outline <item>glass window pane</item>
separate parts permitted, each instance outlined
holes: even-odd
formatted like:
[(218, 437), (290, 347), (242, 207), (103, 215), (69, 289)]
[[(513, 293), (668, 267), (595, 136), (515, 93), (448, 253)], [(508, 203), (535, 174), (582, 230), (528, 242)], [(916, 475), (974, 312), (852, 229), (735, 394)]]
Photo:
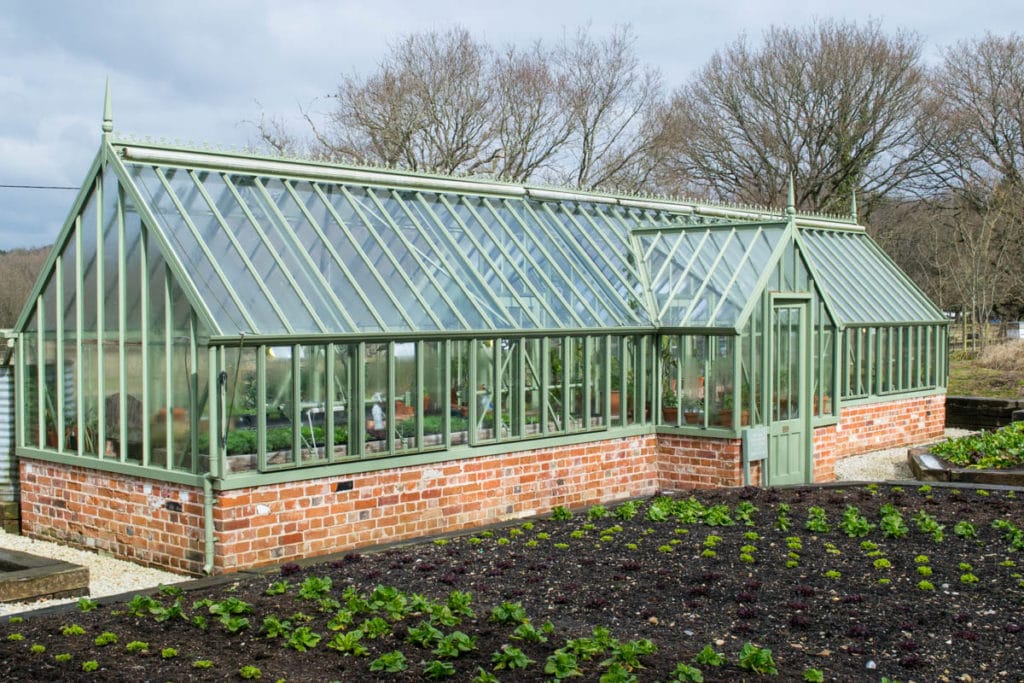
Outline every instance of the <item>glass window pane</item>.
[(585, 339), (581, 337), (572, 337), (567, 340), (569, 347), (570, 370), (567, 377), (567, 384), (566, 393), (570, 410), (570, 418), (569, 429), (574, 431), (586, 428), (584, 421), (585, 367)]
[(367, 453), (379, 453), (387, 450), (388, 409), (392, 399), (388, 394), (389, 345), (385, 343), (369, 343), (365, 345), (364, 366), (364, 380), (365, 394), (362, 398), (363, 403), (362, 410), (363, 418), (366, 422), (367, 440), (365, 447)]
[(565, 340), (560, 337), (550, 337), (547, 339), (548, 345), (547, 372), (545, 378), (544, 385), (547, 389), (545, 414), (543, 418), (547, 423), (547, 429), (549, 433), (560, 432), (564, 430), (563, 417), (566, 386), (565, 387), (564, 354)]
[(589, 338), (590, 348), (590, 361), (588, 373), (589, 395), (589, 408), (585, 413), (586, 422), (584, 427), (589, 428), (608, 424), (608, 417), (605, 413), (606, 374), (607, 339), (603, 336)]
[(496, 346), (495, 340), (476, 340), (474, 347), (476, 370), (476, 385), (475, 395), (476, 411), (475, 437), (478, 442), (493, 440), (500, 427), (500, 418), (498, 411), (496, 390), (497, 366), (499, 360), (495, 357), (500, 355), (500, 346)]
[(445, 370), (444, 341), (427, 341), (422, 343), (423, 357), (423, 386), (422, 390), (423, 408), (423, 427), (424, 437), (423, 448), (443, 446), (444, 442), (443, 435), (444, 413), (452, 408), (449, 393), (445, 386)]
[(292, 357), (299, 347), (286, 346), (267, 347), (265, 364), (266, 370), (266, 466), (271, 467), (288, 465), (293, 462), (294, 405)]
[(354, 417), (362, 420), (362, 413), (357, 408), (359, 402), (356, 393), (357, 362), (358, 362), (357, 346), (348, 344), (334, 344), (333, 387), (331, 402), (334, 426), (333, 434), (327, 434), (324, 439), (332, 439), (333, 449), (331, 457), (334, 460), (344, 459), (351, 455), (358, 455), (360, 451), (359, 444), (353, 443)]
[(542, 370), (543, 365), (542, 344), (540, 339), (531, 338), (522, 340), (525, 384), (525, 396), (523, 408), (526, 427), (526, 435), (538, 434), (541, 430), (542, 410)]
[(681, 374), (682, 385), (676, 392), (680, 395), (678, 400), (683, 420), (688, 425), (703, 425), (704, 421), (705, 371), (705, 359), (707, 351), (707, 338), (702, 335), (684, 335), (680, 337), (682, 359)]
[(301, 453), (299, 461), (303, 464), (313, 464), (328, 460), (329, 454), (324, 428), (326, 420), (327, 396), (328, 391), (327, 378), (327, 347), (323, 345), (305, 345), (298, 347), (299, 377), (299, 408)]
[(612, 336), (608, 344), (608, 353), (610, 357), (610, 411), (607, 424), (614, 426), (621, 426), (623, 422), (622, 417), (623, 376), (624, 372), (623, 355), (625, 338), (620, 336)]
[[(736, 346), (734, 337), (717, 336), (708, 338), (709, 344), (708, 377), (708, 389), (711, 393), (711, 412), (717, 414), (719, 425), (730, 427), (733, 423), (733, 417), (740, 391), (733, 383), (733, 365)], [(740, 404), (740, 425), (750, 425), (749, 409)]]
[(227, 460), (227, 472), (231, 473), (255, 470), (257, 466), (258, 422), (258, 406), (257, 347), (226, 349), (224, 370), (227, 374), (225, 423)]
[(468, 443), (468, 425), (469, 403), (472, 399), (469, 382), (469, 354), (470, 342), (466, 340), (452, 340), (449, 360), (450, 376), (449, 398), (451, 415), (451, 441), (452, 445)]
[(409, 449), (416, 448), (417, 424), (417, 412), (422, 413), (423, 398), (416, 381), (417, 369), (416, 346), (412, 341), (394, 344), (395, 402), (394, 438), (396, 449)]

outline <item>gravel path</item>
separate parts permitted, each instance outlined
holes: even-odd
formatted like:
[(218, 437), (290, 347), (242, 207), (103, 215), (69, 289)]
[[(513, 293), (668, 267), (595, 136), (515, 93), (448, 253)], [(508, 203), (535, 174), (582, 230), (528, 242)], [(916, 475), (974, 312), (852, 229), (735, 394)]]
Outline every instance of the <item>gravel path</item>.
[[(845, 458), (836, 463), (835, 472), (838, 481), (873, 481), (904, 480), (913, 478), (907, 459), (907, 446), (881, 450)], [(956, 429), (947, 429), (944, 437), (919, 444), (924, 445), (972, 433), (970, 430)]]
[[(0, 549), (15, 550), (90, 567), (90, 597), (95, 598), (150, 589), (162, 584), (170, 584), (188, 580), (188, 577), (154, 569), (49, 542), (34, 540), (21, 536), (5, 533), (0, 529)], [(836, 464), (837, 480), (856, 481), (880, 481), (912, 478), (907, 462), (907, 446), (848, 457)], [(46, 600), (27, 603), (0, 603), (0, 616), (59, 604), (74, 603), (77, 598), (58, 600)], [(946, 430), (946, 438), (969, 433), (967, 430)]]
[[(61, 560), (88, 567), (90, 574), (90, 598), (95, 598), (129, 592), (146, 590), (162, 584), (176, 583), (190, 579), (188, 577), (138, 565), (133, 563), (102, 556), (97, 553), (79, 550), (51, 542), (34, 540), (23, 536), (5, 533), (0, 529), (0, 549), (24, 552), (38, 556)], [(77, 598), (56, 600), (41, 600), (23, 603), (0, 603), (0, 615), (38, 609), (54, 605), (77, 602)]]

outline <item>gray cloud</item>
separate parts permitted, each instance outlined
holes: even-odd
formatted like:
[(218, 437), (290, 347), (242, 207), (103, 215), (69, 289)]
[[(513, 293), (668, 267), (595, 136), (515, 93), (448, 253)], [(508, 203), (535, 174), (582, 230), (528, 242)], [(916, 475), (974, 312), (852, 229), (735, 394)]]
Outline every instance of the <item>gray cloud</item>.
[[(675, 2), (588, 0), (466, 3), (462, 0), (343, 2), (249, 0), (130, 2), (126, 0), (0, 1), (0, 184), (78, 185), (82, 180), (99, 144), (104, 80), (112, 80), (116, 131), (229, 146), (244, 146), (254, 135), (244, 122), (259, 117), (258, 101), (267, 113), (299, 124), (298, 106), (308, 106), (332, 91), (342, 73), (365, 72), (376, 65), (392, 41), (411, 32), (461, 23), (494, 45), (558, 40), (563, 32), (588, 23), (597, 35), (620, 23), (632, 23), (642, 59), (660, 69), (669, 88), (680, 84), (717, 49), (745, 32), (753, 39), (769, 24), (803, 24), (818, 16), (865, 20), (874, 13), (888, 29), (907, 28), (923, 34), (933, 51), (953, 41), (1024, 25), (1024, 9), (1011, 0), (988, 3), (982, 8), (941, 0), (919, 7), (897, 7), (881, 0), (818, 3), (802, 0), (775, 2)], [(0, 249), (45, 244), (55, 239), (73, 199), (73, 192), (0, 189)]]

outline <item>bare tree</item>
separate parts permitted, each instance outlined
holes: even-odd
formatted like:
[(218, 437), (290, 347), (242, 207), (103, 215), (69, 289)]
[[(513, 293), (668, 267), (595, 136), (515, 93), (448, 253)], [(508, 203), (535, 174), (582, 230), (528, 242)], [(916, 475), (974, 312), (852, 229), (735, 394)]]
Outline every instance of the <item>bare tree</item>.
[[(1023, 204), (1018, 193), (1004, 196), (991, 196), (987, 206), (982, 211), (962, 197), (959, 204), (939, 216), (941, 230), (953, 239), (944, 273), (952, 284), (961, 304), (961, 309), (975, 326), (974, 338), (982, 347), (988, 342), (988, 323), (999, 303), (1005, 300), (1007, 293), (1014, 285), (1014, 266), (1020, 255), (1020, 239), (1019, 214)], [(994, 195), (1003, 195), (1006, 190), (998, 190)]]
[(393, 47), (377, 72), (364, 79), (353, 75), (344, 79), (336, 94), (337, 108), (329, 114), (327, 126), (321, 128), (307, 115), (317, 142), (315, 149), (320, 156), (330, 159), (382, 164), (402, 168), (450, 173), (475, 171), (495, 158), (497, 150), (492, 132), (494, 113), (490, 68), (491, 49), (473, 40), (465, 29), (457, 28), (444, 33), (428, 32), (407, 37)]
[[(464, 28), (410, 35), (392, 46), (377, 70), (369, 76), (345, 76), (333, 97), (335, 105), (323, 121), (303, 111), (313, 135), (312, 153), (325, 159), (446, 173), (481, 173), (516, 181), (541, 180), (583, 187), (639, 188), (658, 165), (660, 148), (654, 142), (664, 118), (658, 115), (664, 100), (659, 73), (640, 64), (631, 30), (622, 26), (606, 39), (595, 39), (583, 28), (551, 50), (539, 42), (524, 51), (510, 46), (500, 53), (473, 38)], [(275, 121), (261, 118), (256, 124), (261, 144), (280, 154), (303, 146)]]
[(960, 305), (977, 323), (987, 323), (996, 308), (1019, 311), (1023, 307), (1021, 293), (1024, 284), (1019, 265), (1024, 256), (1024, 39), (1016, 34), (1004, 37), (987, 34), (983, 38), (959, 43), (946, 50), (941, 65), (930, 74), (927, 113), (920, 134), (927, 152), (930, 172), (919, 183), (924, 189), (948, 200), (937, 204), (943, 210), (934, 239), (951, 242), (949, 264), (945, 272), (956, 287)]
[(932, 187), (941, 191), (951, 190), (970, 199), (981, 207), (988, 202), (987, 195), (1002, 186), (1024, 188), (1024, 38), (1017, 34), (1004, 37), (987, 34), (984, 38), (959, 43), (946, 51), (942, 63), (929, 78), (929, 113), (922, 136), (927, 140), (932, 172), (929, 177)]
[(566, 85), (565, 76), (554, 71), (548, 55), (539, 42), (527, 53), (510, 47), (495, 63), (495, 85), (497, 89), (496, 132), (502, 152), (497, 175), (508, 180), (524, 181), (542, 173), (553, 171), (552, 165), (558, 153), (566, 144), (574, 129), (574, 123), (561, 106), (560, 95)]
[(13, 326), (21, 312), (49, 253), (50, 246), (33, 249), (18, 249), (6, 252), (0, 252), (0, 328), (9, 328)]
[(562, 90), (562, 104), (573, 122), (573, 136), (566, 150), (567, 161), (559, 179), (565, 183), (582, 188), (611, 187), (639, 187), (653, 169), (653, 143), (657, 136), (659, 107), (663, 98), (660, 72), (641, 64), (636, 54), (635, 39), (629, 26), (618, 27), (606, 40), (594, 40), (587, 29), (579, 29), (570, 40), (567, 36), (555, 52), (556, 63), (564, 75), (565, 86)]
[(823, 20), (806, 29), (771, 27), (759, 47), (752, 47), (744, 37), (714, 55), (692, 80), (673, 95), (670, 115), (679, 119), (673, 127), (686, 134), (675, 140), (677, 172), (714, 196), (735, 201), (780, 204), (784, 199), (790, 173), (794, 175), (799, 208), (847, 214), (853, 189), (870, 196), (884, 196), (918, 173), (917, 127), (923, 83), (920, 63), (921, 39), (909, 33), (885, 34), (877, 21), (863, 25)]

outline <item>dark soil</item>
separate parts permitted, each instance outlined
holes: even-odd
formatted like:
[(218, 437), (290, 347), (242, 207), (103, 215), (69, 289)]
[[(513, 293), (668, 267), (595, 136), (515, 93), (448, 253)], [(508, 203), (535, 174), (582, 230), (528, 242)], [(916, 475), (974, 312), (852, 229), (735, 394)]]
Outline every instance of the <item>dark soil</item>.
[[(780, 680), (802, 680), (809, 669), (835, 681), (1024, 681), (1024, 531), (1024, 495), (1000, 491), (857, 488), (744, 489), (694, 492), (705, 511), (688, 520), (685, 506), (640, 501), (636, 517), (590, 519), (579, 510), (571, 520), (544, 519), (432, 543), (410, 545), (303, 566), (287, 565), (264, 576), (172, 595), (154, 590), (151, 595), (164, 609), (179, 599), (183, 614), (161, 622), (154, 611), (136, 603), (144, 616), (133, 616), (126, 603), (26, 617), (23, 622), (0, 624), (0, 679), (15, 681), (82, 680), (127, 681), (242, 680), (241, 667), (258, 667), (263, 681), (423, 681), (431, 661), (448, 661), (456, 671), (449, 680), (470, 681), (481, 668), (505, 682), (552, 680), (544, 665), (557, 649), (574, 650), (581, 681), (611, 680), (673, 681), (680, 662), (699, 668), (707, 682), (762, 679), (740, 660), (745, 643), (769, 649)], [(434, 601), (435, 626), (445, 636), (459, 630), (475, 638), (475, 650), (445, 660), (407, 639), (409, 630), (430, 619), (423, 602), (415, 606), (413, 593)], [(390, 634), (371, 639), (363, 626), (366, 656), (347, 656), (327, 643), (375, 616)], [(517, 624), (493, 621), (491, 609), (505, 602), (519, 603), (538, 632), (550, 621), (545, 643), (514, 635)], [(249, 626), (231, 634), (201, 599), (219, 603), (232, 597), (250, 604)], [(270, 616), (290, 623), (285, 632), (304, 626), (323, 639), (304, 653), (286, 646), (286, 637), (268, 637), (263, 625)], [(471, 593), (474, 615), (445, 621), (442, 608), (453, 590)], [(493, 655), (505, 646), (517, 647), (533, 662), (524, 669), (494, 669)], [(853, 506), (875, 527), (863, 536), (849, 537), (840, 526), (846, 506)], [(891, 502), (908, 527), (904, 537), (883, 534), (880, 507)], [(381, 654), (402, 651), (408, 668), (401, 673), (373, 673), (370, 666)], [(310, 578), (332, 580), (325, 603), (299, 597), (304, 581), (311, 591)], [(805, 528), (811, 505), (825, 509), (831, 531), (816, 533)], [(919, 527), (913, 517), (923, 510), (943, 526), (941, 542)], [(379, 586), (395, 587), (407, 600), (389, 615)], [(708, 645), (726, 659), (719, 667), (695, 662), (694, 657)], [(584, 645), (597, 626), (611, 632), (587, 659)], [(333, 631), (329, 622), (344, 607), (354, 613), (354, 624)], [(651, 640), (657, 651), (629, 658), (630, 641)], [(708, 525), (721, 516), (708, 508), (726, 504), (733, 526)], [(290, 585), (282, 595), (266, 595), (267, 587), (282, 579)], [(787, 532), (776, 527), (785, 504), (792, 524)], [(102, 646), (94, 641), (103, 631), (115, 634), (118, 642)], [(73, 623), (85, 630), (83, 635), (62, 635), (62, 628)], [(132, 640), (149, 643), (146, 652), (129, 652)], [(756, 508), (747, 524), (739, 513), (750, 504)], [(708, 536), (721, 537), (708, 558)], [(99, 669), (84, 673), (83, 663), (94, 660)], [(212, 668), (194, 668), (195, 660), (210, 660)], [(162, 658), (163, 648), (176, 648), (176, 656)], [(205, 615), (205, 631), (190, 621)], [(923, 579), (932, 582), (934, 591), (918, 587)], [(917, 567), (930, 567), (928, 578)]]

